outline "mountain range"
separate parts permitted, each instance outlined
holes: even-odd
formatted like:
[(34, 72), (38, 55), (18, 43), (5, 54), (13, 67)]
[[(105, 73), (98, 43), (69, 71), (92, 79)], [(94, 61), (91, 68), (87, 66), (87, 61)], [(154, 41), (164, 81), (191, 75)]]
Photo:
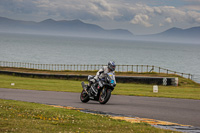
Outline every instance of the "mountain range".
[(148, 35), (144, 35), (136, 36), (134, 37), (138, 40), (144, 40), (149, 41), (147, 40), (156, 41), (163, 41), (172, 42), (191, 43), (195, 43), (200, 44), (200, 26), (198, 27), (194, 27), (186, 29), (183, 29), (174, 27), (160, 33)]
[(28, 21), (15, 20), (3, 17), (0, 17), (0, 32), (29, 33), (51, 34), (62, 35), (74, 36), (91, 37), (97, 37), (102, 38), (106, 37), (107, 38), (122, 37), (129, 38), (133, 37), (133, 34), (127, 30), (122, 29), (118, 29), (108, 30), (104, 29), (97, 25), (85, 23), (79, 20), (71, 20), (67, 21), (67, 20), (56, 21), (52, 19), (47, 19), (43, 21), (40, 22)]
[(91, 37), (104, 38), (124, 38), (142, 40), (151, 40), (172, 41), (177, 41), (190, 42), (195, 41), (199, 43), (200, 41), (200, 26), (198, 27), (194, 27), (186, 29), (182, 29), (174, 27), (163, 32), (157, 34), (149, 35), (142, 35), (138, 36), (134, 35), (129, 31), (124, 29), (116, 29), (108, 30), (94, 24), (85, 23), (79, 20), (62, 20), (58, 21), (51, 19), (47, 19), (43, 21), (39, 22), (29, 21), (16, 20), (3, 17), (0, 17), (0, 32), (21, 33), (29, 33), (38, 34), (36, 33), (45, 34), (51, 34), (73, 36)]

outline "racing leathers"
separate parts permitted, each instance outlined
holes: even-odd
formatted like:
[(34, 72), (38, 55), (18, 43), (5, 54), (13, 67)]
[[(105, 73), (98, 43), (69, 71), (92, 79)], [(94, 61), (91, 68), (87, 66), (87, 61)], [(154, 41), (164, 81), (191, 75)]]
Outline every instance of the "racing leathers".
[[(90, 80), (89, 86), (93, 83), (94, 83), (100, 79), (103, 79), (105, 77), (107, 73), (112, 72), (114, 75), (114, 71), (112, 71), (107, 67), (109, 66), (104, 66), (97, 72), (95, 77), (91, 79)], [(92, 83), (91, 84), (91, 82), (92, 82)]]

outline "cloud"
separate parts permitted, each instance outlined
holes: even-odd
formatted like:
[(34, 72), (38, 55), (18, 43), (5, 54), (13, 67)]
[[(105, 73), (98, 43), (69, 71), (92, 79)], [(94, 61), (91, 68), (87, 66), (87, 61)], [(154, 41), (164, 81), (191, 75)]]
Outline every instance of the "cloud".
[(53, 12), (57, 14), (59, 16), (64, 17), (67, 19), (82, 19), (89, 20), (87, 19), (94, 20), (98, 20), (107, 18), (111, 19), (115, 18), (113, 17), (119, 14), (118, 13), (116, 9), (114, 8), (113, 4), (108, 2), (105, 0), (75, 0), (77, 1), (71, 0), (61, 0), (57, 1), (53, 0), (38, 0), (36, 3), (38, 4), (38, 8), (40, 8), (41, 12)]
[(190, 23), (199, 23), (200, 25), (200, 13), (198, 12), (192, 11), (188, 11), (187, 14), (188, 18), (187, 18)]
[(170, 23), (172, 23), (172, 19), (169, 17), (165, 19), (165, 22)]
[(0, 0), (0, 16), (8, 17), (16, 19), (29, 20), (37, 21), (41, 21), (45, 19), (50, 18), (58, 20), (66, 19), (67, 20), (78, 19), (82, 20), (86, 22), (95, 23), (99, 23), (103, 24), (105, 21), (105, 28), (108, 24), (114, 27), (115, 26), (111, 24), (116, 24), (118, 27), (122, 25), (130, 25), (131, 28), (137, 27), (144, 28), (148, 27), (148, 29), (158, 27), (175, 26), (181, 24), (182, 26), (187, 25), (200, 25), (200, 4), (199, 0), (182, 0), (188, 4), (181, 4), (181, 6), (177, 6), (179, 0), (176, 0), (171, 3), (176, 3), (176, 5), (170, 4), (164, 4), (167, 2), (162, 2), (158, 0), (152, 0), (150, 3), (149, 0), (113, 0)]
[(188, 10), (196, 11), (199, 11), (200, 9), (200, 5), (188, 5), (181, 7)]
[(177, 8), (173, 6), (163, 6), (151, 7), (147, 5), (137, 5), (133, 8), (129, 10), (132, 10), (133, 14), (136, 14), (132, 20), (131, 19), (131, 23), (136, 24), (140, 23), (144, 25), (145, 27), (149, 27), (153, 25), (160, 25), (161, 22), (170, 23), (185, 23), (196, 24), (200, 24), (199, 20), (200, 18), (200, 13), (196, 11), (191, 11), (185, 10), (181, 8)]
[(200, 5), (200, 1), (198, 0), (183, 0), (183, 1), (192, 3), (192, 2), (196, 4), (199, 3)]
[(150, 27), (153, 25), (148, 22), (149, 18), (147, 15), (141, 14), (139, 14), (135, 16), (131, 21), (132, 24), (140, 24), (145, 26), (146, 27)]
[(2, 10), (3, 8), (5, 12), (6, 11), (12, 12), (17, 14), (22, 13), (31, 14), (32, 12), (36, 12), (38, 11), (37, 7), (38, 6), (31, 1), (19, 0), (0, 0), (0, 6)]

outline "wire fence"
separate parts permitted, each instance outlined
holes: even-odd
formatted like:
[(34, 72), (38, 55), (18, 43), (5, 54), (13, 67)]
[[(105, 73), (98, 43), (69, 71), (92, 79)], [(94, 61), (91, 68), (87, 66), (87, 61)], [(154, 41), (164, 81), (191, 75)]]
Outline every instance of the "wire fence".
[[(102, 66), (106, 66), (102, 64), (89, 64), (91, 65), (85, 64), (76, 64), (72, 65), (66, 64), (38, 64), (32, 63), (14, 62), (0, 61), (0, 67), (4, 67), (21, 68), (31, 69), (42, 70), (60, 71), (95, 71), (99, 70)], [(178, 72), (163, 68), (151, 65), (116, 65), (116, 72), (126, 72), (143, 73), (155, 72), (159, 73), (174, 74), (179, 75), (186, 78), (193, 80), (193, 75), (188, 73), (184, 73)]]

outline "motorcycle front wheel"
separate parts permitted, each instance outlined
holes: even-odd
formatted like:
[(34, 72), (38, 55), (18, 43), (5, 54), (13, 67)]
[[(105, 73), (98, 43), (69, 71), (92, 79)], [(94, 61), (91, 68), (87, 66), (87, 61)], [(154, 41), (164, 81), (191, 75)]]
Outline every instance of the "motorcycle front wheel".
[(106, 89), (104, 87), (100, 93), (99, 98), (99, 103), (102, 104), (106, 104), (110, 98), (111, 94), (111, 90), (110, 89)]
[(84, 90), (81, 92), (80, 99), (83, 103), (87, 103), (90, 99), (89, 100), (89, 96), (85, 90)]

